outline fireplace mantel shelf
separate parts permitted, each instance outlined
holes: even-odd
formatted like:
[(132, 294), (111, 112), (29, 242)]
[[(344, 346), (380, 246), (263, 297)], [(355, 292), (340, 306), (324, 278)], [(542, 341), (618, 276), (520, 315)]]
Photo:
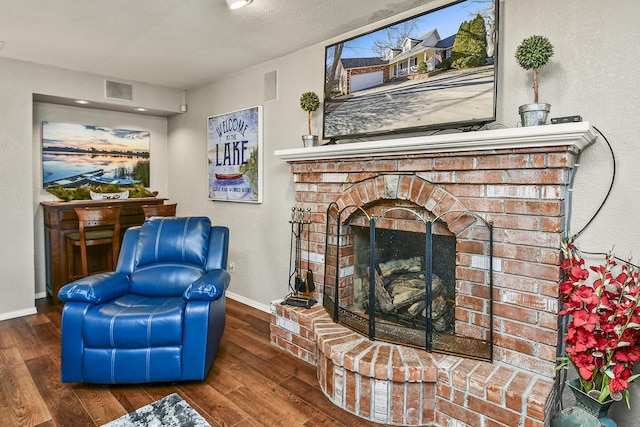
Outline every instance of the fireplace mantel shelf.
[(367, 157), (405, 156), (420, 153), (433, 153), (542, 147), (571, 146), (577, 153), (596, 140), (596, 134), (588, 122), (564, 124), (465, 132), (401, 138), (397, 138), (303, 148), (275, 150), (275, 156), (285, 161), (290, 162)]

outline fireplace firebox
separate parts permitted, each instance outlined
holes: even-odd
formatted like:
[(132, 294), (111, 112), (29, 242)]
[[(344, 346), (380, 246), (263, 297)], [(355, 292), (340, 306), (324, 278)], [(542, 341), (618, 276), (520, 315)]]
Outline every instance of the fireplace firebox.
[[(486, 252), (488, 256), (485, 284), (488, 288), (487, 297), (488, 328), (482, 339), (455, 333), (456, 290), (456, 237), (447, 227), (446, 223), (424, 209), (398, 200), (387, 200), (382, 203), (374, 203), (368, 206), (348, 206), (341, 211), (334, 202), (327, 209), (325, 282), (323, 304), (335, 322), (340, 323), (373, 340), (378, 340), (423, 348), (428, 351), (459, 355), (486, 360), (492, 360), (493, 329), (492, 270), (492, 225), (481, 218), (469, 222), (469, 229), (484, 227), (489, 232), (477, 233), (479, 241), (488, 238)], [(469, 212), (455, 212), (460, 215), (473, 215)]]

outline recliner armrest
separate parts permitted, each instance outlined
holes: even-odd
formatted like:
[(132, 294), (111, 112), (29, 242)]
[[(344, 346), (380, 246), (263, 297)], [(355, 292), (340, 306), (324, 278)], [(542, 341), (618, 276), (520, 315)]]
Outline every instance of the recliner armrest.
[(226, 270), (218, 269), (214, 269), (206, 273), (188, 287), (183, 294), (183, 298), (188, 301), (213, 301), (219, 299), (224, 293), (228, 287), (230, 282), (230, 275)]
[(129, 281), (128, 276), (117, 272), (108, 272), (106, 273), (97, 274), (82, 278), (63, 286), (58, 293), (59, 299), (63, 302), (72, 301), (85, 302), (95, 304), (104, 303), (129, 292)]

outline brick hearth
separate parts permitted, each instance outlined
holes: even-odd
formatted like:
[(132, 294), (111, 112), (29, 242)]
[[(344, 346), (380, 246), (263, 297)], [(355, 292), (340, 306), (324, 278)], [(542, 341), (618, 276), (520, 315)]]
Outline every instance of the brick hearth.
[[(312, 244), (303, 257), (309, 261), (317, 287), (317, 299), (323, 297), (326, 211), (331, 202), (340, 206), (374, 206), (392, 199), (422, 208), (442, 217), (449, 231), (456, 236), (456, 334), (487, 340), (488, 311), (485, 278), (473, 272), (487, 254), (468, 234), (469, 220), (447, 211), (468, 211), (494, 223), (494, 296), (493, 313), (494, 340), (493, 363), (434, 353), (393, 344), (371, 341), (342, 326), (334, 324), (321, 306), (306, 310), (273, 304), (271, 337), (273, 344), (317, 366), (319, 384), (330, 400), (347, 411), (376, 422), (399, 425), (482, 426), (543, 426), (556, 407), (555, 362), (558, 339), (558, 290), (560, 246), (564, 233), (568, 183), (576, 155), (596, 138), (587, 123), (495, 130), (367, 142), (279, 151), (274, 154), (289, 163), (294, 178), (297, 204), (313, 213), (309, 237)], [(340, 278), (351, 273), (341, 265)]]
[(451, 425), (449, 420), (457, 420), (471, 426), (542, 426), (546, 401), (554, 386), (553, 379), (503, 364), (485, 362), (426, 352), (420, 349), (369, 340), (354, 332), (333, 322), (322, 306), (316, 306), (308, 310), (282, 305), (277, 301), (272, 304), (271, 339), (273, 344), (316, 366), (319, 384), (324, 393), (334, 404), (360, 417), (383, 424), (414, 426), (427, 425)]

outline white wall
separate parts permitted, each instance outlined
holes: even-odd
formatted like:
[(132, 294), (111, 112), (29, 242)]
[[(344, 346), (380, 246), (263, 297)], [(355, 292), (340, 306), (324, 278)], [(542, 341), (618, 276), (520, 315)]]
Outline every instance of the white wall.
[[(232, 277), (230, 292), (243, 301), (262, 309), (267, 309), (270, 301), (288, 294), (288, 274), (290, 239), (290, 208), (295, 205), (293, 187), (287, 164), (273, 156), (274, 150), (293, 147), (302, 147), (301, 135), (306, 133), (306, 114), (299, 106), (299, 97), (302, 92), (310, 90), (322, 93), (323, 66), (323, 46), (314, 46), (291, 55), (230, 76), (218, 82), (187, 92), (188, 113), (169, 118), (169, 195), (190, 213), (210, 216), (215, 224), (228, 226), (230, 230), (230, 248), (229, 261), (236, 263), (236, 272)], [(249, 107), (263, 104), (263, 150), (264, 156), (263, 175), (264, 183), (263, 204), (213, 201), (208, 200), (207, 171), (207, 117)], [(264, 102), (264, 75), (277, 69), (278, 99)], [(316, 134), (322, 131), (317, 116), (313, 125)]]
[[(640, 230), (637, 212), (640, 206), (637, 184), (640, 180), (637, 129), (638, 121), (636, 109), (640, 96), (640, 80), (633, 40), (640, 40), (640, 27), (638, 23), (640, 3), (634, 0), (621, 0), (614, 3), (595, 0), (580, 1), (574, 0), (560, 2), (551, 0), (521, 1), (508, 0), (502, 2), (500, 69), (501, 86), (499, 96), (499, 112), (504, 124), (512, 128), (518, 120), (517, 109), (519, 104), (533, 101), (531, 75), (519, 68), (513, 58), (516, 47), (524, 38), (534, 34), (546, 35), (555, 46), (555, 53), (550, 63), (540, 71), (540, 100), (552, 104), (551, 117), (579, 114), (587, 121), (603, 132), (613, 147), (617, 161), (616, 180), (610, 198), (598, 216), (576, 241), (584, 251), (605, 252), (615, 246), (615, 253), (624, 258), (631, 253), (637, 262), (640, 258)], [(596, 144), (588, 148), (581, 157), (576, 179), (570, 233), (575, 234), (583, 228), (597, 209), (605, 195), (612, 175), (611, 155), (604, 141), (601, 137)]]
[[(0, 57), (0, 183), (0, 276), (0, 320), (34, 312), (34, 295), (44, 289), (43, 254), (42, 244), (40, 193), (35, 190), (41, 179), (41, 171), (37, 169), (39, 154), (39, 139), (34, 134), (33, 93), (70, 98), (82, 98), (98, 102), (112, 102), (104, 98), (104, 76), (92, 75), (8, 59)], [(134, 101), (153, 109), (170, 112), (178, 112), (180, 104), (184, 104), (184, 91), (159, 87), (137, 82), (124, 82), (134, 85)], [(105, 124), (117, 123), (105, 117)], [(166, 184), (161, 183), (161, 191), (166, 192)], [(159, 133), (164, 130), (156, 126)], [(132, 121), (123, 120), (125, 125)]]
[[(295, 204), (292, 179), (287, 164), (273, 156), (274, 150), (301, 147), (300, 135), (305, 133), (305, 113), (298, 107), (301, 92), (312, 90), (322, 94), (324, 46), (335, 40), (330, 40), (270, 62), (261, 64), (202, 87), (187, 92), (188, 114), (169, 118), (169, 194), (190, 210), (211, 216), (215, 222), (231, 227), (230, 260), (236, 263), (237, 273), (233, 276), (230, 290), (263, 306), (286, 294), (289, 256), (289, 208)], [(525, 38), (534, 34), (546, 35), (555, 44), (555, 55), (540, 75), (540, 101), (552, 104), (551, 117), (579, 114), (605, 134), (614, 148), (618, 163), (615, 186), (609, 200), (597, 218), (577, 241), (586, 251), (606, 251), (615, 244), (616, 252), (625, 258), (630, 251), (640, 258), (640, 228), (635, 213), (639, 206), (635, 184), (640, 181), (636, 143), (636, 110), (640, 89), (636, 63), (629, 50), (631, 40), (640, 40), (640, 27), (636, 23), (640, 5), (634, 0), (617, 1), (615, 9), (600, 0), (571, 1), (538, 0), (531, 2), (507, 0), (501, 2), (499, 62), (498, 118), (496, 126), (517, 127), (519, 121), (518, 106), (533, 101), (531, 73), (519, 68), (514, 58), (515, 48)], [(206, 142), (206, 117), (257, 105), (264, 105), (264, 202), (260, 205), (207, 201)], [(583, 153), (575, 185), (571, 233), (577, 233), (595, 212), (606, 192), (612, 171), (610, 156), (605, 144), (601, 140)], [(264, 74), (274, 70), (278, 72), (278, 97), (276, 101), (263, 102)], [(314, 133), (322, 134), (320, 112), (314, 115)], [(355, 30), (350, 36), (355, 35), (369, 28)], [(400, 17), (421, 11), (422, 7)]]
[(163, 117), (151, 116), (44, 103), (34, 103), (33, 114), (33, 180), (34, 208), (35, 282), (36, 297), (44, 297), (46, 282), (43, 212), (39, 202), (46, 201), (57, 201), (56, 197), (45, 191), (42, 186), (43, 181), (41, 147), (42, 122), (45, 121), (99, 126), (120, 129), (150, 131), (150, 190), (158, 192), (158, 197), (169, 198), (167, 188), (167, 119)]

